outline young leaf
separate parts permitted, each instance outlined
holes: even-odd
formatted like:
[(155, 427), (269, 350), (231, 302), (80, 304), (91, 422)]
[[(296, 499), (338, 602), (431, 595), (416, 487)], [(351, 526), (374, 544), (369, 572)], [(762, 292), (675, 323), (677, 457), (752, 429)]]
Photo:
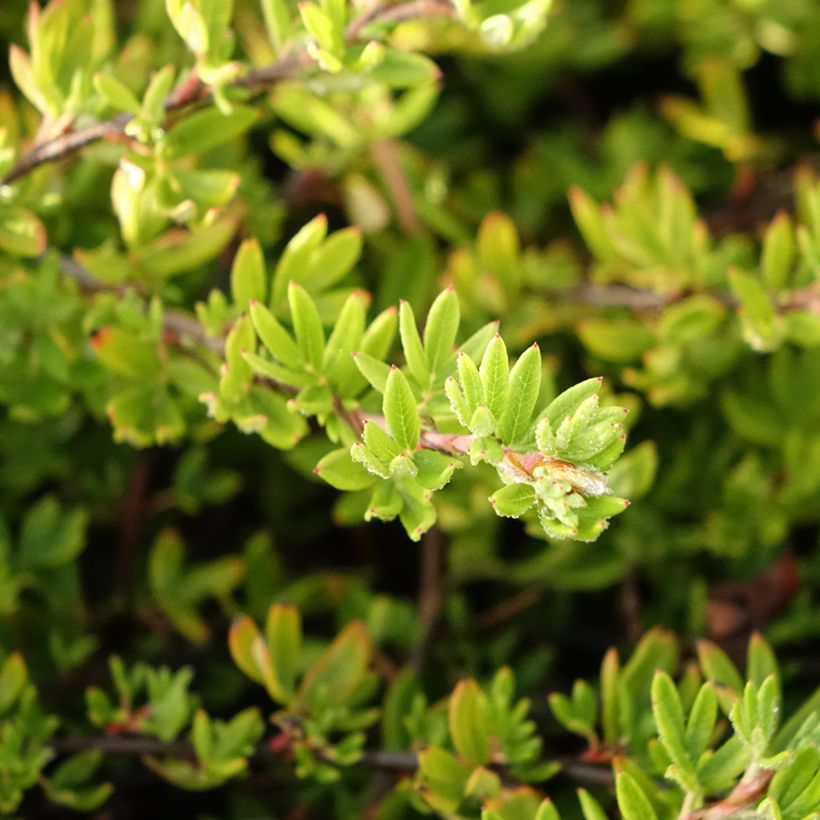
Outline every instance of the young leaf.
[(356, 491), (365, 489), (373, 484), (374, 478), (362, 465), (353, 461), (347, 448), (340, 448), (330, 452), (319, 461), (314, 470), (317, 475), (329, 484), (337, 489), (345, 491)]
[(301, 650), (301, 617), (298, 609), (291, 605), (273, 604), (268, 613), (265, 628), (265, 636), (271, 660), (273, 675), (280, 702), (288, 704), (293, 700)]
[(231, 271), (231, 292), (235, 303), (245, 310), (249, 302), (256, 300), (263, 303), (266, 299), (266, 279), (265, 264), (260, 245), (257, 239), (250, 238), (243, 241), (238, 250), (234, 259)]
[(448, 288), (437, 297), (429, 311), (424, 331), (424, 348), (429, 369), (433, 373), (437, 373), (446, 360), (452, 355), (460, 318), (458, 298), (453, 288)]
[(484, 393), (485, 402), (495, 418), (499, 418), (505, 409), (509, 375), (509, 365), (506, 345), (500, 336), (496, 335), (490, 342), (486, 349), (481, 362), (479, 370)]
[(539, 393), (541, 377), (541, 355), (537, 345), (533, 345), (521, 355), (510, 373), (508, 393), (510, 398), (499, 421), (497, 431), (498, 437), (508, 445), (520, 440), (528, 430), (531, 417)]
[(383, 411), (391, 434), (400, 448), (406, 452), (414, 452), (418, 445), (420, 432), (420, 420), (415, 398), (403, 373), (395, 365), (391, 370), (386, 383), (383, 400)]
[(314, 301), (303, 287), (292, 281), (289, 285), (288, 292), (288, 299), (297, 343), (304, 358), (314, 368), (314, 372), (321, 373), (325, 346), (325, 338), (320, 317)]
[(426, 388), (430, 380), (430, 371), (427, 359), (418, 330), (414, 314), (409, 302), (401, 301), (399, 311), (399, 329), (402, 346), (408, 368), (410, 372), (420, 387)]
[(535, 490), (531, 484), (512, 484), (498, 490), (490, 496), (489, 500), (497, 515), (504, 517), (520, 518), (535, 504), (536, 500)]
[(473, 766), (481, 766), (489, 761), (489, 745), (486, 697), (473, 679), (459, 682), (450, 698), (449, 713), (449, 727), (454, 746), (461, 757)]
[(236, 619), (229, 630), (229, 650), (232, 658), (241, 671), (249, 678), (259, 683), (263, 683), (265, 679), (265, 674), (260, 668), (254, 652), (254, 645), (261, 640), (261, 635), (255, 623), (248, 617), (243, 615)]
[(352, 622), (346, 627), (308, 670), (303, 678), (299, 692), (299, 701), (309, 707), (318, 698), (327, 698), (330, 703), (337, 705), (345, 704), (350, 698), (363, 678), (370, 660), (372, 650), (369, 637), (363, 625), (359, 622)]
[(657, 820), (657, 814), (643, 791), (634, 778), (626, 772), (622, 772), (617, 775), (616, 782), (616, 796), (623, 820)]

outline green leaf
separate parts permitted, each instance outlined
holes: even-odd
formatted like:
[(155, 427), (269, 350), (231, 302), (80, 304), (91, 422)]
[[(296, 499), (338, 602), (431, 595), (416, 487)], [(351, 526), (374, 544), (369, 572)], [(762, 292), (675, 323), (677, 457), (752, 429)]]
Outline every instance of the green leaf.
[(24, 514), (20, 535), (18, 553), (19, 566), (21, 570), (53, 569), (71, 563), (85, 547), (85, 532), (88, 518), (85, 510), (77, 509), (64, 512), (54, 497), (46, 496)]
[(560, 820), (558, 812), (553, 803), (549, 798), (545, 798), (541, 803), (533, 820)]
[(589, 398), (599, 393), (601, 386), (602, 378), (598, 377), (586, 380), (566, 390), (553, 399), (541, 415), (549, 420), (553, 429), (557, 430), (563, 420), (575, 412), (582, 403)]
[(616, 793), (618, 804), (623, 820), (657, 820), (657, 814), (641, 788), (633, 777), (624, 771), (616, 776)]
[(21, 694), (28, 679), (26, 666), (22, 655), (15, 651), (7, 656), (0, 667), (0, 715), (6, 713), (13, 705)]
[(760, 688), (767, 677), (771, 676), (775, 681), (779, 680), (779, 671), (777, 661), (773, 651), (762, 635), (758, 632), (754, 632), (749, 641), (747, 663), (747, 679)]
[(269, 40), (274, 49), (276, 56), (279, 56), (286, 42), (291, 28), (290, 23), (291, 12), (286, 0), (260, 0), (265, 24)]
[(399, 329), (402, 346), (408, 368), (410, 372), (420, 387), (424, 388), (428, 386), (430, 379), (430, 371), (427, 359), (418, 330), (413, 310), (408, 301), (401, 300), (399, 311)]
[(341, 33), (330, 18), (316, 4), (304, 2), (299, 5), (299, 11), (304, 25), (311, 37), (325, 50), (332, 52), (341, 41)]
[(229, 631), (228, 639), (229, 651), (234, 662), (243, 673), (252, 680), (263, 684), (267, 676), (266, 671), (260, 667), (258, 657), (255, 653), (255, 646), (263, 640), (256, 624), (248, 617), (243, 615), (235, 619)]
[(612, 262), (618, 259), (618, 252), (609, 235), (601, 209), (587, 194), (577, 187), (572, 187), (569, 193), (569, 201), (573, 217), (586, 244), (600, 262)]
[(691, 709), (687, 724), (685, 736), (685, 743), (690, 759), (697, 764), (701, 756), (706, 750), (713, 735), (718, 712), (718, 701), (714, 686), (711, 682), (706, 682), (700, 688)]
[(388, 376), (383, 397), (383, 410), (389, 431), (399, 447), (406, 452), (414, 452), (418, 446), (420, 433), (420, 420), (415, 398), (403, 373), (394, 365)]
[(461, 463), (454, 458), (438, 452), (423, 449), (416, 452), (413, 457), (417, 470), (417, 481), (428, 491), (438, 491), (448, 484), (455, 470), (461, 467)]
[(262, 302), (266, 300), (266, 278), (265, 264), (260, 244), (256, 238), (250, 238), (243, 241), (235, 255), (231, 271), (231, 293), (234, 301), (241, 309), (246, 309), (249, 303), (255, 301)]
[(323, 368), (329, 374), (334, 385), (343, 391), (351, 375), (356, 373), (356, 366), (351, 354), (360, 346), (366, 322), (366, 310), (370, 300), (369, 294), (362, 291), (354, 291), (346, 300), (336, 320), (325, 349)]
[(365, 468), (351, 460), (348, 448), (340, 448), (330, 452), (319, 461), (314, 470), (317, 475), (329, 484), (337, 489), (345, 491), (355, 491), (365, 489), (373, 484), (374, 478)]
[(355, 226), (335, 232), (311, 255), (310, 264), (304, 277), (298, 280), (315, 292), (325, 290), (338, 282), (349, 273), (361, 254), (362, 244), (361, 230)]
[(466, 412), (470, 418), (480, 403), (484, 404), (484, 390), (479, 371), (471, 357), (461, 351), (457, 358), (457, 369), (460, 384), (466, 406)]
[(741, 302), (742, 309), (741, 316), (743, 323), (745, 338), (755, 350), (766, 351), (773, 349), (779, 340), (779, 332), (775, 307), (770, 297), (759, 280), (754, 275), (737, 269), (729, 270), (728, 277), (732, 290)]
[(610, 820), (596, 799), (586, 790), (582, 788), (577, 792), (580, 805), (584, 820)]
[(0, 209), (0, 250), (5, 252), (12, 256), (31, 257), (39, 255), (45, 250), (46, 242), (46, 234), (43, 225), (35, 215), (22, 208), (3, 205)]
[(382, 712), (381, 730), (385, 749), (397, 751), (407, 749), (411, 740), (411, 736), (406, 726), (406, 719), (411, 710), (413, 701), (422, 694), (416, 673), (410, 666), (404, 666), (389, 684), (384, 698)]
[(737, 694), (741, 693), (744, 685), (741, 677), (734, 665), (723, 650), (714, 643), (703, 640), (697, 642), (697, 651), (700, 664), (707, 678), (720, 687), (727, 687)]
[(328, 702), (337, 705), (345, 704), (351, 697), (363, 678), (370, 660), (372, 650), (369, 637), (363, 625), (359, 622), (352, 622), (344, 629), (308, 670), (303, 678), (299, 692), (299, 701), (307, 706), (311, 706), (321, 698), (326, 698)]
[(488, 498), (497, 515), (504, 517), (521, 518), (535, 503), (536, 499), (535, 490), (531, 484), (512, 484), (499, 489)]
[(281, 302), (286, 298), (288, 285), (292, 281), (299, 282), (304, 273), (308, 268), (310, 260), (314, 252), (321, 244), (327, 233), (327, 219), (324, 215), (320, 214), (300, 229), (289, 241), (276, 267), (273, 283), (271, 298), (271, 306), (274, 310), (278, 310)]
[(578, 337), (588, 350), (595, 356), (605, 361), (626, 364), (637, 360), (655, 344), (655, 335), (644, 322), (629, 318), (607, 318), (586, 319), (578, 324)]
[(406, 88), (413, 89), (434, 83), (442, 74), (434, 62), (423, 54), (401, 50), (387, 46), (383, 48), (380, 61), (371, 72), (370, 76), (375, 81), (396, 88)]
[(273, 673), (272, 677), (279, 702), (289, 704), (294, 698), (296, 681), (300, 662), (302, 642), (301, 617), (299, 611), (295, 606), (283, 604), (274, 604), (269, 608), (265, 628), (265, 636), (270, 656)]
[(195, 113), (181, 120), (165, 137), (165, 150), (170, 157), (193, 155), (201, 155), (221, 144), (237, 137), (251, 127), (258, 117), (256, 109), (246, 106), (234, 105), (230, 114), (226, 115), (214, 107)]
[(388, 463), (400, 455), (400, 449), (396, 442), (386, 433), (378, 423), (370, 420), (365, 420), (363, 435), (364, 442), (371, 451), (380, 459)]
[(620, 738), (619, 708), (620, 704), (620, 686), (619, 682), (620, 662), (617, 650), (613, 647), (609, 649), (605, 655), (601, 666), (600, 679), (601, 719), (605, 741), (610, 744), (617, 743)]
[(505, 410), (509, 377), (509, 364), (506, 346), (502, 338), (498, 334), (490, 341), (484, 353), (479, 370), (486, 404), (495, 418), (499, 418)]
[(437, 373), (444, 363), (453, 355), (455, 340), (460, 318), (458, 298), (454, 289), (448, 288), (437, 297), (429, 311), (424, 331), (424, 348), (429, 369), (433, 373)]
[(110, 73), (98, 73), (92, 78), (96, 89), (109, 105), (119, 111), (124, 111), (134, 115), (139, 115), (141, 111), (140, 103), (128, 87)]
[(291, 336), (268, 309), (257, 302), (251, 302), (249, 309), (249, 313), (254, 327), (266, 349), (278, 360), (290, 368), (301, 369), (304, 365), (305, 359), (299, 347)]
[(325, 337), (318, 311), (314, 302), (305, 289), (295, 282), (290, 282), (288, 289), (288, 299), (297, 343), (303, 357), (313, 368), (315, 373), (321, 373), (325, 346)]
[(497, 433), (502, 442), (512, 444), (522, 439), (528, 431), (530, 421), (539, 393), (541, 378), (541, 357), (539, 347), (535, 344), (520, 356), (510, 373), (508, 393), (510, 398), (498, 422)]
[(652, 709), (660, 740), (688, 790), (697, 790), (697, 781), (685, 740), (684, 715), (678, 691), (670, 676), (665, 671), (657, 671), (653, 679), (652, 688)]
[(450, 698), (448, 717), (450, 733), (456, 750), (465, 761), (474, 766), (479, 766), (489, 762), (489, 732), (486, 697), (474, 680), (464, 680), (457, 685)]

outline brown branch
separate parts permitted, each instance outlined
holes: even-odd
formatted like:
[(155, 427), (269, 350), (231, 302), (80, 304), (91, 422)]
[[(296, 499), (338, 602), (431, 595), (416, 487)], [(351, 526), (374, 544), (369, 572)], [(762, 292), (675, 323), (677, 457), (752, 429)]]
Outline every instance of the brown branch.
[[(0, 185), (11, 184), (42, 165), (63, 159), (101, 140), (121, 137), (133, 116), (129, 114), (121, 114), (109, 120), (89, 126), (81, 130), (65, 133), (34, 145), (0, 180)], [(453, 6), (446, 0), (417, 0), (412, 2), (386, 8), (377, 7), (350, 23), (346, 31), (346, 42), (355, 42), (369, 25), (395, 23), (414, 19), (453, 15)], [(234, 88), (258, 91), (296, 76), (299, 71), (312, 65), (313, 61), (305, 47), (298, 51), (285, 55), (269, 65), (251, 69), (231, 84)], [(213, 96), (212, 91), (201, 84), (194, 73), (189, 81), (170, 93), (164, 103), (164, 111), (170, 113), (198, 104), (209, 102)]]
[[(686, 292), (677, 292), (663, 293), (643, 288), (634, 288), (626, 285), (610, 284), (583, 283), (575, 286), (550, 292), (548, 298), (553, 301), (563, 303), (577, 303), (591, 307), (606, 308), (624, 308), (640, 312), (654, 312), (680, 301), (693, 294)], [(724, 291), (709, 291), (705, 293), (728, 308), (736, 308), (740, 305), (734, 294)]]
[(412, 192), (401, 164), (397, 141), (390, 139), (384, 139), (374, 142), (370, 149), (371, 157), (379, 172), (393, 202), (400, 227), (406, 235), (411, 236), (418, 233), (419, 226)]
[[(163, 316), (163, 328), (170, 340), (188, 339), (220, 356), (224, 354), (224, 339), (210, 335), (196, 318), (182, 311), (165, 310)], [(76, 282), (85, 293), (92, 294), (104, 292), (124, 293), (128, 288), (108, 285), (100, 281), (77, 261), (69, 257), (60, 256), (58, 262), (61, 272), (66, 276)]]
[(426, 658), (441, 611), (444, 599), (444, 586), (443, 573), (445, 536), (438, 526), (434, 525), (421, 537), (420, 573), (417, 609), (422, 631), (421, 639), (411, 655), (410, 664), (417, 670), (422, 667)]
[(116, 756), (140, 756), (157, 755), (194, 760), (196, 756), (192, 744), (186, 741), (165, 741), (149, 736), (104, 735), (93, 737), (73, 737), (57, 738), (51, 741), (50, 745), (59, 754), (72, 754), (91, 749), (99, 751), (105, 755)]
[(727, 797), (709, 806), (681, 815), (680, 820), (722, 820), (726, 818), (739, 816), (744, 809), (751, 808), (759, 799), (763, 797), (775, 772), (771, 769), (755, 769), (748, 771)]
[(476, 631), (487, 631), (497, 628), (539, 602), (543, 598), (544, 590), (539, 588), (528, 588), (503, 601), (480, 614), (476, 617), (475, 625)]
[[(67, 755), (92, 749), (109, 756), (169, 758), (183, 759), (195, 763), (197, 757), (192, 743), (184, 740), (166, 741), (147, 735), (102, 735), (90, 737), (65, 737), (53, 739), (49, 745), (59, 755)], [(397, 751), (382, 749), (364, 750), (358, 763), (366, 767), (400, 773), (413, 774), (418, 766), (418, 755), (412, 751)], [(556, 758), (561, 767), (560, 774), (574, 781), (592, 785), (611, 787), (615, 784), (611, 768), (582, 761), (573, 755)], [(261, 759), (270, 759), (288, 751), (287, 733), (283, 732), (264, 739), (256, 746), (252, 756)], [(498, 766), (499, 773), (504, 774), (505, 766)]]

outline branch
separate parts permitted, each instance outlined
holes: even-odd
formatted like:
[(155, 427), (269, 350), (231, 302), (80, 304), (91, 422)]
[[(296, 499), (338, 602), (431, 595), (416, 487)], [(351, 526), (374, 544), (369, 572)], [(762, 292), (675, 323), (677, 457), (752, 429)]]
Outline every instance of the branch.
[(443, 570), (445, 538), (439, 527), (434, 525), (421, 538), (420, 574), (417, 607), (422, 633), (421, 639), (411, 655), (410, 663), (417, 672), (424, 664), (440, 614), (444, 599), (444, 584), (442, 576)]
[(393, 202), (401, 229), (406, 235), (411, 236), (417, 234), (419, 229), (412, 192), (401, 164), (397, 141), (390, 139), (382, 139), (373, 144), (370, 151), (372, 159), (379, 171), (385, 185)]
[[(575, 303), (602, 308), (625, 308), (639, 312), (651, 312), (660, 310), (681, 300), (692, 294), (685, 292), (660, 293), (653, 290), (616, 284), (606, 284), (585, 283), (552, 292), (548, 296), (553, 301), (563, 303)], [(733, 293), (715, 290), (705, 292), (726, 307), (734, 309), (740, 305)]]
[[(197, 759), (193, 744), (186, 740), (165, 741), (147, 735), (121, 736), (102, 735), (90, 737), (74, 737), (54, 738), (49, 745), (59, 755), (68, 755), (92, 749), (109, 756), (140, 757), (160, 757), (184, 759), (194, 763)], [(580, 760), (573, 755), (554, 758), (561, 766), (560, 774), (574, 781), (585, 784), (612, 787), (614, 783), (611, 767), (592, 764)], [(364, 750), (358, 764), (375, 769), (413, 774), (418, 766), (418, 755), (412, 751), (397, 751), (382, 749)], [(277, 757), (279, 747), (278, 740), (288, 738), (285, 732), (265, 739), (256, 746), (252, 756), (259, 759)], [(283, 743), (280, 751), (286, 751), (289, 744)]]
[[(167, 341), (176, 342), (186, 338), (220, 356), (224, 354), (224, 339), (210, 335), (196, 318), (182, 311), (165, 310), (163, 316), (163, 327)], [(92, 294), (104, 292), (112, 292), (123, 293), (127, 288), (106, 285), (98, 280), (88, 270), (75, 260), (61, 255), (58, 260), (59, 268), (64, 275), (76, 282), (85, 293)]]
[(775, 772), (771, 769), (760, 769), (752, 768), (725, 798), (704, 808), (682, 815), (678, 820), (723, 820), (723, 818), (738, 817), (744, 809), (750, 808), (764, 795)]
[[(121, 114), (109, 120), (80, 130), (62, 134), (35, 145), (0, 179), (0, 185), (11, 184), (40, 166), (63, 159), (86, 147), (102, 140), (122, 137), (133, 116), (129, 114)], [(346, 30), (346, 42), (352, 43), (358, 40), (364, 29), (371, 25), (393, 23), (424, 18), (452, 16), (455, 11), (449, 0), (417, 0), (384, 9), (378, 6), (350, 23)], [(282, 57), (269, 65), (248, 70), (244, 75), (229, 85), (233, 88), (259, 91), (295, 76), (303, 69), (312, 65), (313, 61), (306, 47)], [(210, 102), (214, 96), (212, 90), (202, 85), (194, 73), (189, 80), (170, 93), (164, 102), (164, 111), (171, 113), (198, 104)]]

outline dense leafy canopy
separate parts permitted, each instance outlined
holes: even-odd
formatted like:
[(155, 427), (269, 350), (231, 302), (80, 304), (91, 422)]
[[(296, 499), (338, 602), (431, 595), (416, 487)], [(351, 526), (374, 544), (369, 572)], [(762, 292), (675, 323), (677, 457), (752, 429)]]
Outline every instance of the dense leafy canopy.
[(820, 695), (811, 645), (820, 635), (820, 191), (811, 118), (820, 95), (820, 5), (804, 0), (481, 0), (374, 2), (263, 0), (5, 0), (0, 15), (9, 57), (0, 98), (0, 813), (42, 818), (65, 808), (121, 816), (413, 818), (695, 820), (820, 818)]

